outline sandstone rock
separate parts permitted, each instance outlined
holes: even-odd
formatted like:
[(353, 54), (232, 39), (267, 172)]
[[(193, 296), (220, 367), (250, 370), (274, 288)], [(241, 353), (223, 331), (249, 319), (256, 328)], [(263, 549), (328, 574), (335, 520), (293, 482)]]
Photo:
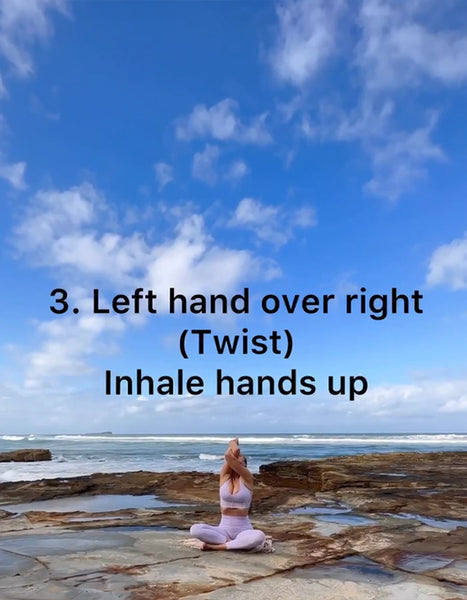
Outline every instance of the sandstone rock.
[[(181, 546), (192, 522), (218, 523), (218, 474), (193, 472), (173, 473), (136, 472), (0, 484), (0, 596), (2, 600), (71, 600), (82, 596), (94, 600), (111, 596), (128, 600), (173, 600), (247, 598), (277, 600), (284, 598), (335, 600), (371, 600), (378, 597), (396, 600), (403, 598), (442, 600), (465, 600), (465, 576), (467, 549), (467, 529), (456, 524), (465, 522), (467, 511), (467, 452), (403, 453), (341, 457), (312, 461), (284, 461), (264, 466), (255, 478), (255, 494), (251, 518), (254, 525), (274, 538), (275, 554), (204, 553)], [(124, 509), (104, 513), (27, 511), (24, 515), (2, 512), (1, 504), (94, 494), (154, 494), (163, 499), (185, 505), (158, 509)], [(331, 528), (333, 517), (340, 525)]]
[(25, 462), (46, 461), (50, 461), (52, 457), (50, 450), (46, 449), (22, 449), (13, 451), (0, 453), (0, 462)]
[(465, 518), (465, 509), (467, 502), (467, 452), (400, 453), (393, 453), (345, 456), (311, 461), (282, 461), (260, 466), (260, 479), (266, 485), (283, 493), (284, 489), (306, 491), (311, 495), (320, 492), (364, 512), (412, 513), (442, 518)]
[[(438, 518), (465, 519), (467, 500), (467, 452), (437, 452), (433, 453), (395, 453), (349, 456), (307, 461), (282, 461), (261, 466), (259, 475), (255, 476), (254, 514), (268, 514), (272, 511), (283, 510), (315, 502), (318, 494), (321, 499), (337, 500), (363, 513), (409, 513)], [(202, 505), (202, 511), (218, 512), (218, 474), (197, 472), (161, 473), (139, 471), (116, 474), (97, 473), (89, 476), (49, 479), (27, 482), (8, 482), (0, 484), (0, 504), (41, 500), (86, 494), (154, 494), (165, 500)]]

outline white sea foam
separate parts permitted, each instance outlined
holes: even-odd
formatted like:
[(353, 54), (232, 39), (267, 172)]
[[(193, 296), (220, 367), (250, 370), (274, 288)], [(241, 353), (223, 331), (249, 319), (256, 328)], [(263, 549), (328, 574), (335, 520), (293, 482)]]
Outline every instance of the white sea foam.
[[(348, 444), (383, 445), (418, 444), (467, 444), (467, 434), (390, 434), (384, 435), (372, 434), (340, 435), (328, 434), (258, 435), (247, 434), (240, 437), (240, 443), (255, 445), (293, 445)], [(107, 444), (112, 444), (116, 442), (127, 443), (153, 443), (194, 444), (198, 443), (227, 444), (233, 436), (229, 435), (159, 435), (149, 434), (145, 435), (105, 434), (62, 434), (58, 435), (45, 435), (29, 436), (28, 439), (40, 442), (55, 441), (76, 442), (103, 442)], [(15, 436), (0, 436), (0, 439), (13, 441), (26, 439), (25, 437)]]
[[(95, 473), (111, 473), (126, 472), (144, 470), (151, 470), (150, 465), (141, 462), (136, 460), (127, 460), (124, 462), (120, 460), (107, 461), (103, 460), (101, 461), (89, 460), (87, 461), (69, 461), (65, 462), (55, 461), (50, 461), (38, 463), (15, 463), (15, 468), (10, 468), (11, 463), (9, 463), (9, 468), (4, 471), (0, 468), (0, 482), (15, 481), (33, 481), (43, 479), (83, 476)], [(156, 470), (166, 471), (169, 470), (168, 466), (161, 463)]]
[[(165, 435), (147, 434), (133, 435), (91, 434), (60, 434), (0, 435), (0, 452), (27, 445), (50, 448), (53, 457), (51, 461), (24, 463), (0, 463), (0, 481), (38, 480), (44, 478), (71, 477), (96, 473), (111, 473), (143, 470), (152, 471), (218, 471), (227, 445), (233, 435), (221, 434), (189, 435)], [(344, 454), (348, 455), (365, 452), (379, 452), (411, 450), (467, 450), (467, 434), (308, 434), (252, 434), (240, 435), (240, 443), (247, 453), (251, 470), (256, 473), (260, 465), (276, 460), (313, 459)]]
[(13, 470), (10, 469), (3, 472), (0, 472), (0, 482), (16, 481), (15, 476), (16, 478), (17, 473)]
[(214, 460), (219, 461), (217, 460), (221, 460), (225, 457), (222, 455), (218, 455), (205, 453), (201, 453), (200, 455), (199, 453), (199, 459), (202, 460)]

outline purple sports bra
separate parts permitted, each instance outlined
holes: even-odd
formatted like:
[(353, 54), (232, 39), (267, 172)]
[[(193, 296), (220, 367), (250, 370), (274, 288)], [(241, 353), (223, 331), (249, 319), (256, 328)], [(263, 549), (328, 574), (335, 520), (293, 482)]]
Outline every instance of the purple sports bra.
[(240, 478), (240, 483), (239, 490), (233, 494), (230, 493), (228, 488), (229, 484), (229, 480), (225, 481), (220, 488), (219, 492), (220, 496), (220, 502), (221, 508), (227, 508), (248, 509), (251, 504), (253, 494), (251, 490), (248, 489)]

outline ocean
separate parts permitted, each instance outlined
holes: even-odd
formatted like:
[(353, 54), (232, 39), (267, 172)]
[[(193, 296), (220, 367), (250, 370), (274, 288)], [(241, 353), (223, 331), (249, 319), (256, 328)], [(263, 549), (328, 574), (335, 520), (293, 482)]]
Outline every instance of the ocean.
[[(0, 482), (85, 475), (98, 472), (107, 473), (143, 470), (154, 471), (206, 471), (215, 472), (220, 470), (227, 445), (232, 436), (224, 434), (174, 435), (125, 435), (101, 433), (95, 434), (60, 435), (0, 435), (0, 452), (26, 448), (48, 448), (52, 451), (53, 461), (32, 463), (0, 463)], [(312, 459), (341, 455), (350, 455), (380, 452), (467, 450), (467, 434), (260, 434), (239, 435), (240, 445), (248, 460), (248, 466), (252, 472), (258, 472), (259, 465), (279, 460)]]

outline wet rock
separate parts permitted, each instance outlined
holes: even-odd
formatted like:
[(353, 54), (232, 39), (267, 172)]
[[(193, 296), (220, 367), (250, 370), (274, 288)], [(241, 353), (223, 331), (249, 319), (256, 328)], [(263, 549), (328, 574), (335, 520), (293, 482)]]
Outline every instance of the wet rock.
[[(0, 598), (4, 600), (70, 600), (81, 598), (100, 600), (111, 596), (122, 600), (193, 599), (201, 597), (211, 600), (252, 598), (272, 600), (285, 598), (333, 600), (372, 600), (377, 597), (389, 599), (438, 600), (467, 599), (466, 583), (467, 529), (462, 527), (450, 530), (424, 524), (445, 518), (465, 519), (467, 500), (467, 453), (400, 454), (342, 457), (317, 461), (293, 461), (264, 466), (256, 477), (255, 496), (251, 518), (254, 526), (274, 537), (275, 554), (221, 552), (207, 553), (181, 546), (191, 524), (198, 522), (219, 523), (218, 475), (197, 472), (97, 474), (84, 477), (0, 484), (0, 505), (101, 494), (150, 494), (178, 505), (90, 512), (76, 510), (77, 502), (54, 502), (53, 512), (28, 508), (24, 515), (0, 514), (0, 546), (4, 572), (0, 576)], [(432, 520), (420, 519), (421, 514), (433, 516)], [(342, 520), (338, 525), (325, 520)]]
[(310, 495), (320, 492), (332, 499), (336, 499), (362, 512), (412, 513), (441, 518), (462, 519), (467, 505), (467, 452), (434, 452), (430, 453), (394, 453), (347, 456), (311, 461), (282, 461), (260, 466), (260, 478), (262, 482), (283, 492), (284, 488), (292, 490), (308, 491)]
[(123, 473), (97, 473), (87, 476), (47, 479), (36, 481), (0, 483), (0, 504), (19, 502), (27, 502), (80, 495), (107, 494), (133, 494), (137, 495), (156, 494), (162, 498), (166, 496), (173, 500), (181, 500), (197, 502), (210, 502), (214, 504), (218, 502), (218, 475), (207, 473), (190, 472), (172, 473), (158, 473), (142, 471)]
[(46, 461), (50, 461), (52, 457), (50, 450), (46, 449), (22, 449), (13, 451), (0, 453), (0, 462), (25, 462)]
[[(299, 507), (312, 502), (318, 497), (339, 502), (361, 513), (417, 514), (440, 519), (464, 519), (467, 502), (467, 452), (434, 453), (395, 453), (339, 457), (310, 461), (283, 461), (261, 466), (259, 475), (255, 476), (254, 513), (262, 514)], [(162, 473), (139, 471), (119, 474), (95, 474), (81, 477), (49, 479), (27, 482), (10, 482), (0, 484), (0, 505), (81, 495), (104, 494), (153, 494), (164, 500), (187, 503), (202, 504), (204, 509), (218, 510), (218, 474), (196, 472)]]

